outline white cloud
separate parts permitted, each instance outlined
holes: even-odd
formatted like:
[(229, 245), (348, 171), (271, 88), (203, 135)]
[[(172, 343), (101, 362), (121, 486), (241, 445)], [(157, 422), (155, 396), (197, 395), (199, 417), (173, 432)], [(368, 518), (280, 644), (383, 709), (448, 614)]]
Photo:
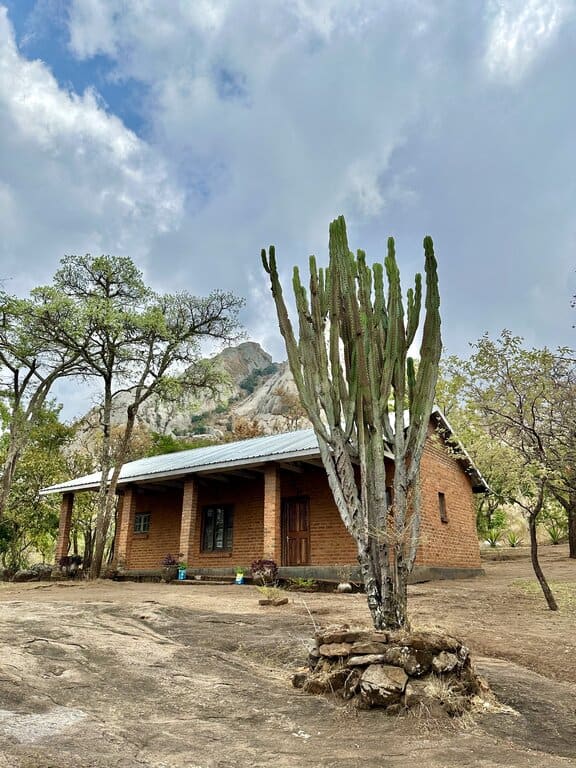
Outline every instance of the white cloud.
[(572, 7), (567, 0), (494, 0), (489, 6), (492, 19), (489, 30), (485, 58), (485, 65), (490, 75), (495, 78), (515, 82), (523, 76), (550, 45)]
[(47, 278), (64, 254), (79, 251), (127, 253), (136, 257), (145, 255), (154, 236), (168, 230), (179, 221), (183, 197), (170, 180), (164, 165), (151, 148), (125, 127), (119, 119), (105, 111), (95, 92), (89, 89), (82, 96), (62, 89), (44, 63), (25, 59), (18, 50), (5, 8), (0, 6), (0, 165), (2, 172), (0, 195), (9, 204), (0, 208), (0, 223), (3, 233), (1, 248), (5, 270), (23, 273), (27, 264), (38, 263), (40, 249), (42, 257), (37, 279), (29, 270), (21, 282)]
[[(0, 95), (0, 221), (3, 231), (0, 253), (17, 265), (41, 264), (40, 254), (50, 254), (49, 275), (62, 252), (93, 250), (127, 253), (147, 268), (149, 280), (160, 289), (188, 288), (201, 294), (218, 285), (249, 298), (245, 319), (250, 333), (265, 341), (278, 357), (282, 355), (272, 306), (259, 261), (260, 248), (274, 241), (287, 282), (292, 264), (304, 267), (311, 251), (324, 258), (329, 220), (342, 212), (348, 219), (352, 245), (365, 248), (370, 259), (382, 256), (387, 234), (397, 235), (404, 276), (421, 267), (421, 238), (426, 231), (434, 235), (441, 260), (445, 336), (467, 341), (481, 335), (487, 313), (510, 327), (509, 314), (537, 316), (539, 309), (525, 287), (542, 279), (542, 251), (570, 260), (574, 254), (557, 233), (573, 230), (573, 134), (576, 108), (569, 99), (573, 37), (568, 0), (464, 3), (460, 0), (171, 0), (65, 0), (36, 0), (36, 8), (65, 7), (69, 50), (50, 54), (69, 67), (71, 56), (82, 60), (81, 77), (109, 75), (116, 83), (107, 93), (111, 104), (124, 94), (139, 118), (139, 137), (107, 110), (94, 89), (78, 95), (61, 88), (43, 63), (27, 61), (16, 48), (2, 15)], [(540, 79), (523, 77), (544, 58)], [(543, 299), (550, 329), (572, 321), (554, 320)], [(501, 93), (500, 82), (515, 83), (514, 93)], [(528, 298), (513, 308), (510, 297), (522, 293)]]
[[(296, 228), (315, 228), (314, 241), (323, 243), (328, 220), (342, 211), (362, 219), (380, 215), (387, 201), (381, 182), (392, 152), (404, 141), (405, 130), (428, 98), (427, 85), (435, 47), (414, 48), (404, 40), (412, 37), (416, 18), (428, 24), (432, 16), (419, 1), (382, 3), (375, 0), (290, 0), (282, 5), (264, 0), (237, 2), (174, 3), (168, 15), (159, 4), (137, 0), (74, 0), (70, 12), (70, 48), (83, 59), (100, 53), (113, 57), (116, 77), (144, 81), (150, 91), (145, 107), (151, 135), (188, 187), (189, 219), (169, 247), (174, 252), (183, 251), (185, 243), (208, 248), (219, 258), (244, 247), (244, 258), (251, 258), (261, 237), (293, 241)], [(226, 275), (236, 277), (241, 291), (246, 268), (231, 263)], [(237, 240), (240, 222), (243, 242)]]

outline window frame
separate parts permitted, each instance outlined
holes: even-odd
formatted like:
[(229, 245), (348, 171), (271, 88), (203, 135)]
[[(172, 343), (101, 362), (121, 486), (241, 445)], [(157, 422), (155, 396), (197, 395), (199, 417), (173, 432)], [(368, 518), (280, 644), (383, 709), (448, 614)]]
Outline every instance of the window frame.
[(446, 501), (446, 497), (444, 492), (438, 492), (438, 497), (439, 511), (440, 521), (445, 524), (449, 522), (448, 519), (448, 515)]
[(133, 534), (147, 534), (150, 532), (151, 518), (151, 512), (148, 511), (144, 512), (139, 512), (135, 513), (134, 517)]
[[(200, 551), (205, 554), (209, 554), (213, 553), (218, 554), (227, 552), (231, 553), (233, 549), (234, 511), (234, 506), (231, 504), (210, 504), (202, 507), (201, 514), (201, 532)], [(219, 512), (222, 512), (222, 527), (221, 536), (219, 536), (217, 517), (210, 521), (208, 515), (217, 516)], [(210, 531), (210, 524), (213, 529)]]

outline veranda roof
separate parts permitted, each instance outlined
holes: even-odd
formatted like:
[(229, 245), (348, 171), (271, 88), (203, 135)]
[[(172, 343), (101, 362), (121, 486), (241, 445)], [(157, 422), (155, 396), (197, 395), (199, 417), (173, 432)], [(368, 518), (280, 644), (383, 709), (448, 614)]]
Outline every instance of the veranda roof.
[[(247, 466), (275, 460), (292, 460), (319, 456), (319, 448), (313, 429), (308, 429), (243, 440), (236, 442), (192, 449), (140, 459), (124, 464), (121, 470), (118, 485), (123, 485), (134, 482), (186, 475), (205, 471)], [(61, 493), (98, 488), (100, 481), (100, 471), (42, 489), (41, 494)]]

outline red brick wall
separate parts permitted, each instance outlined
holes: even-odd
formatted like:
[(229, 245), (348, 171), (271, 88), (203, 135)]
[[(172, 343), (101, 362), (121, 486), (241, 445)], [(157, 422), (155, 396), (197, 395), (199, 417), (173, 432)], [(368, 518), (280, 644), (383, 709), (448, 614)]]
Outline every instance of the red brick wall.
[(357, 562), (357, 552), (355, 543), (346, 530), (334, 503), (325, 472), (322, 468), (311, 467), (301, 474), (285, 471), (281, 473), (281, 497), (309, 496), (310, 538), (310, 556), (311, 564), (316, 565), (350, 564)]
[[(230, 477), (230, 483), (217, 483), (213, 481), (208, 485), (199, 487), (199, 506), (200, 520), (197, 527), (193, 552), (190, 565), (205, 567), (230, 567), (240, 565), (249, 567), (254, 560), (262, 557), (263, 543), (263, 524), (264, 484), (263, 475), (253, 480), (245, 480)], [(214, 504), (229, 504), (234, 507), (233, 530), (233, 548), (231, 552), (200, 552), (202, 530), (201, 519), (202, 508)]]
[(146, 534), (133, 533), (133, 519), (130, 534), (131, 538), (128, 552), (127, 567), (131, 569), (156, 569), (161, 567), (161, 563), (166, 554), (171, 554), (178, 559), (179, 553), (179, 543), (182, 497), (182, 491), (174, 490), (161, 493), (145, 493), (137, 492), (135, 496), (135, 513), (151, 512), (150, 531)]
[[(480, 554), (476, 528), (476, 518), (471, 483), (460, 462), (448, 452), (443, 442), (436, 433), (432, 429), (423, 454), (421, 465), (422, 510), (421, 541), (417, 558), (418, 564), (448, 567), (480, 567)], [(438, 493), (443, 493), (445, 498), (448, 523), (440, 520), (439, 502)]]
[[(423, 506), (421, 536), (417, 562), (422, 565), (449, 567), (480, 567), (480, 561), (471, 484), (458, 461), (446, 451), (439, 439), (433, 433), (425, 446), (421, 468)], [(199, 518), (195, 527), (193, 544), (188, 563), (191, 567), (249, 566), (251, 562), (264, 555), (264, 475), (251, 480), (230, 477), (229, 483), (205, 482), (198, 487)], [(324, 470), (310, 466), (302, 473), (280, 471), (280, 491), (283, 498), (293, 496), (308, 496), (310, 508), (310, 543), (311, 565), (356, 564), (356, 545), (346, 530), (335, 507)], [(151, 512), (150, 534), (131, 534), (128, 568), (157, 568), (165, 554), (179, 555), (182, 490), (160, 495), (137, 494), (136, 512)], [(231, 504), (234, 508), (233, 548), (231, 552), (201, 552), (202, 508), (214, 504)], [(448, 523), (440, 521), (438, 492), (445, 494)], [(387, 472), (390, 485), (391, 471)]]

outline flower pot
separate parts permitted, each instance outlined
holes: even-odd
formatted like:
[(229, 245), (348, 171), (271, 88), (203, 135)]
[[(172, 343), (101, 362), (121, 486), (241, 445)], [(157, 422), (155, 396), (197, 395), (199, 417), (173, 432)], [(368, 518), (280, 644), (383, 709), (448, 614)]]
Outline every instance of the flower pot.
[(177, 577), (179, 581), (182, 581), (186, 579), (187, 572), (187, 568), (185, 567), (179, 567), (178, 569), (178, 573)]
[(244, 584), (244, 573), (236, 573), (235, 580), (235, 584), (241, 585)]

